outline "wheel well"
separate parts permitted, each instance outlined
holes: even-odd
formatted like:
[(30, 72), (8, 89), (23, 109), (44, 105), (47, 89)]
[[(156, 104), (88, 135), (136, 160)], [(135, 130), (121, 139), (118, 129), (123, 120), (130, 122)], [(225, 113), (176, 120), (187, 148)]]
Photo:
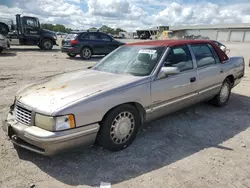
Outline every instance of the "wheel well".
[(56, 45), (56, 43), (55, 39), (47, 37), (45, 37), (41, 39), (40, 42), (41, 44), (43, 41), (44, 40), (51, 40), (53, 43), (53, 45)]
[(234, 76), (232, 75), (230, 75), (225, 78), (227, 79), (231, 82), (231, 86), (235, 85), (234, 84)]
[(139, 112), (140, 116), (141, 123), (142, 125), (146, 118), (146, 112), (144, 108), (140, 103), (136, 102), (127, 102), (129, 103), (124, 103), (116, 106), (107, 111), (105, 115), (103, 116), (102, 120), (103, 122), (103, 120), (107, 115), (110, 111), (119, 106), (121, 106), (127, 104), (128, 104), (136, 108), (137, 111)]

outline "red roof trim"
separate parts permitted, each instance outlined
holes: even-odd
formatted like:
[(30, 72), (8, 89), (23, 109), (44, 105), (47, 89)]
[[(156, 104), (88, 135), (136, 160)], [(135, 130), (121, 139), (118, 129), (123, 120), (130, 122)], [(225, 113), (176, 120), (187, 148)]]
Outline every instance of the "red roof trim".
[(227, 55), (213, 42), (208, 40), (158, 40), (154, 41), (146, 41), (142, 42), (130, 43), (126, 44), (126, 46), (160, 46), (171, 47), (184, 45), (201, 44), (210, 44), (215, 50), (219, 57), (221, 61), (222, 62), (226, 61), (229, 59)]

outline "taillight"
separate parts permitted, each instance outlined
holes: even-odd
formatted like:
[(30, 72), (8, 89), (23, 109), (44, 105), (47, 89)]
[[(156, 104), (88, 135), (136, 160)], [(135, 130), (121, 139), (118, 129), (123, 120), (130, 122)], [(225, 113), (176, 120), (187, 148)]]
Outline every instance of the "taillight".
[(70, 41), (71, 45), (77, 45), (78, 43), (78, 41), (76, 40), (72, 40)]

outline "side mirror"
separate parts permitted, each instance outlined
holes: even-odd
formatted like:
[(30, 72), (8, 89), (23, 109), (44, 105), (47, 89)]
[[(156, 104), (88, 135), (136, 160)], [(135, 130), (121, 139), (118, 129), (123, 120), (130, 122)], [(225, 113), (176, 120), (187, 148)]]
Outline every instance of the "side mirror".
[(162, 67), (157, 77), (157, 79), (161, 79), (166, 77), (170, 75), (174, 75), (180, 73), (180, 71), (178, 67)]

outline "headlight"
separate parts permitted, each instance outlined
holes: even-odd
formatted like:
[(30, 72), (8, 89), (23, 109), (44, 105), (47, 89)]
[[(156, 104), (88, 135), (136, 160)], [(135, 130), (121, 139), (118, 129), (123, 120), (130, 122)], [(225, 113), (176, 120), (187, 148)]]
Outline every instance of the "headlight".
[(36, 114), (35, 119), (35, 124), (36, 126), (49, 131), (58, 131), (70, 129), (75, 128), (75, 122), (74, 117), (73, 115), (69, 115), (56, 117), (45, 116), (40, 114)]
[(55, 35), (52, 37), (56, 40), (57, 40), (57, 36)]

